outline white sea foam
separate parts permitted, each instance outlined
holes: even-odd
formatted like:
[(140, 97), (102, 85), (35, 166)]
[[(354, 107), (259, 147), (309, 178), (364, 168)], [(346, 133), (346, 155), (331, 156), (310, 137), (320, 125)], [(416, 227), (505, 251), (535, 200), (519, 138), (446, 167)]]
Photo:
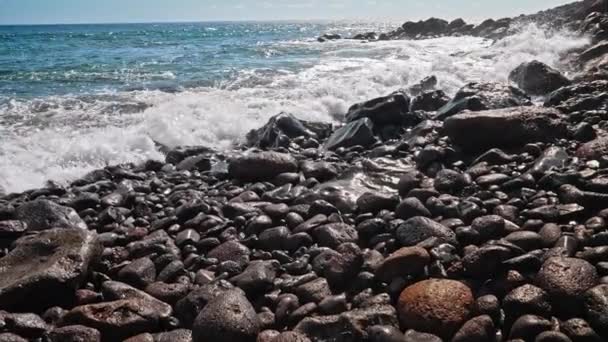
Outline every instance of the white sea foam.
[(242, 71), (235, 81), (213, 88), (200, 88), (172, 94), (155, 91), (137, 91), (90, 98), (64, 96), (26, 102), (11, 101), (0, 107), (0, 186), (9, 191), (19, 191), (40, 186), (47, 180), (67, 181), (83, 174), (89, 170), (111, 164), (142, 161), (151, 158), (162, 158), (153, 141), (170, 146), (200, 144), (227, 149), (235, 140), (242, 139), (246, 132), (265, 123), (270, 116), (282, 111), (290, 112), (301, 118), (311, 120), (332, 121), (344, 114), (350, 104), (378, 96), (412, 84), (431, 74), (438, 76), (439, 87), (451, 95), (467, 81), (506, 81), (509, 71), (522, 62), (536, 59), (563, 70), (559, 63), (562, 52), (586, 45), (588, 40), (564, 32), (548, 33), (534, 26), (528, 26), (521, 33), (497, 42), (472, 37), (442, 38), (420, 41), (390, 41), (373, 43), (345, 40), (321, 44), (309, 41), (283, 42), (271, 48), (280, 51), (292, 48), (318, 50), (321, 57), (302, 60), (303, 69), (297, 72), (263, 69)]

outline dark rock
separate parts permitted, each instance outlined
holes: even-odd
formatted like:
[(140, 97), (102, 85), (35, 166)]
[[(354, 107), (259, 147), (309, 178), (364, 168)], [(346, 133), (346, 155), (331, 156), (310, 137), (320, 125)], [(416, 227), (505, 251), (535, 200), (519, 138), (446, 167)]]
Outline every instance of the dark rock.
[(368, 328), (367, 330), (369, 337), (369, 342), (403, 342), (404, 338), (403, 333), (397, 328), (392, 326), (384, 325), (375, 325)]
[(0, 221), (0, 239), (15, 239), (24, 234), (27, 230), (27, 225), (25, 222), (18, 220), (7, 220), (5, 221)]
[(414, 96), (418, 96), (422, 93), (429, 92), (433, 90), (434, 90), (437, 85), (438, 81), (436, 76), (432, 75), (427, 77), (426, 77), (419, 82), (420, 83), (415, 84), (409, 88), (410, 93)]
[(556, 331), (545, 331), (538, 335), (534, 341), (535, 342), (572, 342), (572, 340), (566, 335), (560, 332)]
[(294, 138), (303, 137), (318, 139), (326, 138), (331, 130), (331, 125), (322, 123), (314, 123), (297, 119), (293, 115), (285, 113), (281, 113), (269, 119), (268, 123), (259, 129), (253, 130), (247, 134), (247, 141), (248, 145), (263, 148), (270, 148), (287, 147)]
[(81, 229), (67, 229), (62, 228), (47, 230), (34, 235), (24, 237), (16, 241), (16, 247), (6, 256), (0, 260), (0, 302), (3, 308), (39, 308), (56, 304), (65, 304), (70, 302), (74, 292), (86, 278), (89, 266), (101, 254), (101, 247), (98, 241), (96, 233)]
[(73, 325), (71, 326), (60, 327), (52, 330), (49, 334), (49, 339), (53, 342), (101, 342), (101, 335), (99, 331), (93, 328), (88, 327), (79, 325)]
[(417, 216), (419, 217), (414, 217), (406, 221), (397, 228), (396, 233), (397, 238), (403, 246), (413, 246), (429, 238), (434, 237), (451, 244), (457, 244), (455, 232), (429, 218)]
[(429, 253), (424, 248), (418, 247), (404, 247), (393, 253), (382, 262), (378, 267), (375, 273), (377, 278), (382, 281), (389, 283), (393, 278), (404, 277), (421, 273), (431, 260)]
[(583, 319), (579, 318), (574, 318), (564, 322), (560, 325), (561, 331), (565, 334), (574, 342), (580, 341), (583, 342), (597, 342), (604, 341), (595, 331), (589, 324), (588, 322)]
[(397, 205), (399, 200), (397, 195), (388, 194), (376, 192), (366, 192), (357, 199), (357, 206), (360, 212), (367, 212), (376, 213), (384, 209), (391, 210)]
[(526, 284), (511, 291), (503, 300), (503, 308), (507, 316), (512, 317), (516, 317), (522, 313), (538, 315), (544, 317), (550, 317), (552, 307), (548, 293), (538, 287), (528, 284)]
[(177, 165), (178, 164), (185, 159), (189, 157), (201, 155), (209, 155), (215, 152), (211, 149), (203, 146), (179, 146), (167, 152), (165, 159), (166, 163), (171, 164)]
[(550, 171), (556, 169), (560, 169), (564, 167), (569, 157), (566, 151), (558, 147), (550, 147), (545, 150), (541, 156), (537, 159), (532, 167), (528, 172), (534, 176), (539, 177), (544, 175)]
[(577, 156), (583, 158), (591, 160), (603, 158), (601, 157), (605, 156), (608, 152), (608, 137), (600, 137), (596, 139), (586, 143), (580, 146), (576, 153)]
[(516, 83), (519, 88), (532, 95), (545, 95), (564, 86), (568, 86), (571, 82), (558, 71), (541, 62), (535, 60), (520, 65), (509, 74), (509, 78), (512, 82)]
[(404, 338), (403, 342), (442, 342), (443, 340), (439, 337), (433, 334), (419, 332), (412, 329), (408, 330), (404, 333)]
[(341, 336), (341, 340), (345, 342), (365, 341), (369, 340), (368, 328), (379, 324), (396, 326), (398, 324), (396, 314), (395, 308), (390, 305), (376, 305), (368, 308), (351, 310), (338, 315), (310, 317), (305, 318), (295, 327), (294, 331), (304, 334), (313, 341), (330, 341), (337, 336)]
[(176, 315), (185, 327), (190, 327), (198, 314), (208, 303), (221, 294), (233, 288), (228, 282), (217, 281), (202, 286), (199, 288), (191, 292), (184, 298), (178, 301), (175, 306), (175, 311)]
[(507, 147), (520, 146), (532, 142), (549, 142), (566, 136), (567, 129), (559, 112), (551, 109), (529, 106), (458, 114), (447, 119), (444, 125), (445, 132), (454, 143), (468, 150), (481, 150), (496, 147)]
[(146, 257), (144, 258), (137, 259), (121, 269), (118, 274), (118, 277), (125, 282), (131, 285), (138, 287), (143, 287), (155, 281), (156, 275), (156, 269), (154, 264), (152, 260)]
[(221, 294), (208, 303), (199, 314), (194, 323), (192, 331), (193, 342), (204, 342), (208, 341), (227, 342), (239, 341), (246, 342), (255, 342), (260, 329), (260, 324), (254, 308), (241, 291), (236, 289), (227, 291)]
[(413, 217), (419, 216), (426, 217), (431, 217), (431, 213), (419, 199), (414, 197), (410, 197), (404, 199), (397, 207), (395, 210), (396, 217), (403, 219), (409, 219)]
[(311, 302), (318, 303), (327, 297), (332, 296), (331, 290), (327, 281), (325, 278), (318, 278), (316, 279), (301, 285), (296, 288), (296, 293), (302, 302), (306, 303)]
[(463, 174), (453, 170), (447, 169), (443, 169), (437, 173), (434, 182), (434, 186), (438, 191), (443, 192), (455, 193), (461, 190), (465, 187), (471, 184), (471, 179), (467, 174)]
[(335, 131), (328, 139), (325, 143), (325, 148), (329, 150), (334, 150), (342, 147), (346, 148), (354, 146), (361, 146), (366, 147), (371, 145), (376, 142), (376, 139), (373, 132), (373, 124), (371, 120), (367, 118), (365, 118), (351, 122)]
[(231, 177), (245, 181), (258, 181), (269, 180), (280, 174), (290, 172), (294, 172), (298, 170), (298, 166), (296, 161), (291, 155), (274, 152), (261, 152), (257, 153), (248, 153), (239, 157), (232, 159), (229, 165), (229, 172)]
[(523, 315), (514, 322), (509, 335), (509, 339), (520, 339), (528, 341), (532, 341), (537, 335), (545, 331), (551, 330), (553, 324), (548, 320), (539, 316), (531, 315)]
[(409, 112), (410, 100), (409, 96), (403, 91), (398, 91), (391, 94), (362, 103), (356, 104), (350, 107), (346, 115), (346, 122), (353, 122), (365, 118), (370, 119), (374, 125), (380, 126), (389, 124), (398, 125), (402, 123), (405, 114)]
[(185, 329), (179, 329), (173, 331), (158, 333), (153, 336), (155, 342), (192, 342), (192, 331)]
[(278, 336), (273, 339), (272, 342), (311, 342), (311, 340), (306, 336), (300, 333), (292, 331), (287, 331), (289, 332), (284, 332), (282, 333)]
[[(171, 316), (172, 310), (170, 306), (153, 298), (145, 293), (142, 296), (127, 296), (120, 299), (116, 296), (114, 301), (79, 306), (69, 311), (62, 319), (62, 325), (83, 325), (97, 329), (101, 334), (104, 341), (113, 341), (125, 338), (143, 332), (153, 332), (161, 329), (161, 321)], [(131, 295), (135, 293), (129, 293)]]
[(338, 40), (342, 38), (339, 34), (330, 34), (326, 33), (317, 38), (318, 41), (321, 42), (325, 42), (331, 40)]
[(318, 161), (320, 162), (310, 161), (305, 161), (300, 164), (300, 168), (303, 174), (307, 178), (314, 178), (322, 182), (330, 180), (336, 177), (339, 172), (337, 168), (334, 164), (328, 162)]
[(511, 107), (528, 106), (532, 104), (529, 97), (522, 91), (518, 88), (499, 83), (469, 83), (459, 90), (456, 94), (453, 99), (437, 111), (436, 120), (444, 120), (451, 116), (467, 110), (474, 111), (480, 111), (498, 109)]
[(422, 111), (433, 112), (438, 110), (447, 104), (451, 99), (441, 90), (436, 90), (434, 91), (424, 92), (413, 99), (410, 106), (410, 111), (416, 111), (420, 110)]
[(265, 261), (255, 260), (257, 261), (252, 261), (242, 273), (230, 279), (231, 282), (249, 294), (258, 294), (272, 288), (273, 283), (276, 273), (277, 264), (270, 261)]
[(452, 342), (465, 342), (488, 341), (492, 341), (495, 337), (496, 333), (495, 328), (493, 321), (491, 317), (486, 315), (481, 315), (483, 316), (478, 316), (468, 321), (457, 331), (452, 340)]
[(249, 256), (252, 252), (247, 247), (236, 241), (232, 240), (224, 243), (216, 247), (207, 254), (207, 257), (216, 259), (220, 262), (229, 261), (234, 261), (238, 263), (245, 264), (249, 260)]
[(458, 281), (450, 280), (431, 279), (422, 281), (408, 287), (401, 293), (398, 303), (398, 311), (402, 326), (424, 332), (439, 333), (444, 338), (451, 337), (469, 317), (473, 309), (474, 299), (469, 287)]
[(537, 275), (536, 282), (539, 287), (548, 292), (551, 298), (555, 309), (566, 312), (571, 313), (581, 312), (583, 304), (582, 298), (584, 293), (593, 286), (597, 285), (599, 280), (595, 267), (584, 260), (573, 258), (565, 258), (555, 257), (547, 260), (543, 265)]
[(29, 231), (39, 231), (54, 228), (76, 228), (85, 229), (88, 227), (85, 223), (72, 208), (62, 206), (48, 200), (37, 200), (23, 204), (16, 209), (16, 218), (26, 223)]
[(330, 223), (317, 227), (312, 231), (312, 235), (320, 246), (335, 248), (343, 243), (352, 242), (357, 242), (358, 238), (358, 234), (354, 227), (350, 225), (342, 223)]
[(608, 285), (603, 284), (592, 288), (587, 291), (584, 296), (585, 312), (590, 324), (599, 332), (603, 334), (608, 333)]
[(549, 95), (544, 104), (547, 107), (555, 107), (564, 112), (569, 113), (585, 110), (605, 109), (608, 105), (608, 80), (596, 80), (598, 81), (582, 82), (560, 88)]
[(176, 169), (182, 171), (186, 170), (187, 171), (209, 171), (212, 166), (212, 161), (208, 155), (200, 155), (188, 157), (183, 160), (176, 165)]

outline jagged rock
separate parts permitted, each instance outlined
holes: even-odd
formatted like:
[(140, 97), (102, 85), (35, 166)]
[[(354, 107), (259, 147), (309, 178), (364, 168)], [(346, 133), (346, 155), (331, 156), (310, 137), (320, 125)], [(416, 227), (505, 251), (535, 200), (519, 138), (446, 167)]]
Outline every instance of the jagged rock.
[(79, 287), (86, 276), (90, 265), (101, 254), (101, 249), (96, 232), (80, 229), (65, 229), (61, 228), (48, 230), (37, 234), (21, 238), (15, 242), (15, 248), (6, 256), (0, 260), (0, 308), (5, 309), (15, 308), (19, 309), (42, 308), (53, 305), (70, 303), (75, 290)]
[(167, 317), (165, 312), (159, 312), (158, 307), (150, 302), (137, 298), (128, 298), (107, 302), (79, 306), (71, 310), (62, 318), (62, 325), (71, 325), (75, 324), (87, 326), (97, 329), (102, 335), (103, 341), (114, 341), (121, 340), (139, 333), (146, 332), (153, 332), (161, 329), (161, 324), (160, 320)]
[(398, 325), (396, 311), (394, 307), (390, 305), (378, 305), (367, 308), (354, 310), (345, 312), (339, 315), (310, 317), (304, 318), (293, 330), (308, 337), (313, 341), (330, 341), (337, 336), (341, 336), (341, 341), (348, 342), (363, 341), (367, 341), (369, 336), (367, 328), (378, 324), (396, 326)]
[(549, 95), (544, 104), (547, 107), (554, 107), (566, 113), (570, 113), (578, 111), (604, 109), (608, 108), (608, 80), (599, 80), (595, 81), (578, 83), (565, 87), (560, 88)]
[(258, 181), (269, 180), (282, 173), (294, 172), (298, 170), (298, 166), (296, 161), (291, 155), (277, 152), (261, 152), (257, 153), (249, 152), (231, 160), (229, 164), (229, 173), (231, 177), (244, 181)]
[(475, 111), (479, 111), (531, 105), (530, 99), (523, 91), (518, 88), (500, 83), (469, 83), (459, 90), (451, 101), (437, 111), (436, 120), (442, 120), (466, 110)]
[(249, 342), (255, 342), (260, 329), (260, 323), (255, 310), (241, 290), (236, 289), (225, 292), (219, 295), (208, 303), (199, 314), (194, 323), (192, 331), (193, 342), (205, 342), (209, 341), (224, 342), (232, 342), (236, 341)]
[(346, 115), (346, 122), (352, 122), (364, 118), (369, 118), (374, 125), (378, 125), (380, 126), (389, 124), (398, 125), (404, 120), (404, 115), (409, 112), (410, 98), (404, 91), (400, 90), (391, 94), (351, 106)]
[(341, 35), (337, 34), (330, 34), (326, 33), (317, 38), (318, 43), (319, 42), (323, 42), (331, 40), (337, 40), (342, 39)]
[(558, 71), (541, 62), (534, 60), (534, 61), (523, 63), (513, 70), (509, 75), (509, 79), (521, 89), (532, 95), (544, 95), (569, 84), (572, 83)]
[(166, 163), (177, 165), (178, 164), (187, 158), (190, 157), (202, 155), (210, 155), (216, 152), (212, 149), (207, 147), (201, 146), (180, 146), (167, 151), (165, 159)]
[(270, 118), (268, 122), (262, 127), (256, 130), (250, 131), (247, 135), (247, 142), (248, 146), (264, 148), (288, 147), (293, 138), (304, 137), (318, 139), (326, 138), (331, 131), (331, 125), (324, 123), (315, 123), (297, 119), (292, 114), (284, 113), (280, 113)]
[(596, 58), (603, 56), (608, 53), (608, 42), (601, 42), (596, 44), (584, 51), (580, 54), (579, 58), (581, 62), (585, 63)]
[(437, 85), (438, 81), (436, 76), (432, 75), (427, 77), (426, 77), (416, 84), (415, 84), (409, 88), (409, 90), (412, 95), (413, 96), (417, 96), (425, 92), (432, 92), (435, 88)]
[(448, 103), (450, 100), (448, 96), (441, 90), (437, 90), (433, 91), (428, 91), (416, 96), (411, 102), (410, 111), (416, 111), (420, 110), (429, 112), (433, 112), (438, 110)]
[(54, 228), (74, 228), (87, 229), (87, 225), (73, 209), (68, 207), (62, 206), (48, 200), (36, 200), (21, 205), (17, 208), (15, 213), (17, 218), (27, 224), (29, 231), (39, 231)]
[(447, 136), (456, 144), (467, 150), (482, 150), (497, 147), (506, 147), (521, 146), (531, 142), (549, 142), (567, 136), (567, 127), (560, 113), (555, 110), (531, 106), (529, 107), (521, 107), (491, 110), (458, 114), (446, 120), (444, 130)]
[(363, 118), (356, 121), (351, 122), (335, 131), (327, 140), (324, 146), (329, 150), (334, 150), (342, 147), (346, 148), (359, 145), (365, 147), (369, 146), (376, 142), (376, 139), (373, 132), (373, 122), (368, 118)]

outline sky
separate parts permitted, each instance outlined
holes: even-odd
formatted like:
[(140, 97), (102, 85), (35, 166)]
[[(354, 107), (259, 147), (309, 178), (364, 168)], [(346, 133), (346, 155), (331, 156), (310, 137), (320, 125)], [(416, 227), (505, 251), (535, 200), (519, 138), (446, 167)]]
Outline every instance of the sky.
[(416, 20), (434, 16), (449, 19), (460, 17), (473, 21), (488, 18), (498, 18), (534, 12), (570, 2), (574, 0), (380, 0), (100, 0), (0, 0), (0, 25), (13, 24), (99, 23), (187, 21), (248, 20), (296, 20), (319, 19), (357, 19)]

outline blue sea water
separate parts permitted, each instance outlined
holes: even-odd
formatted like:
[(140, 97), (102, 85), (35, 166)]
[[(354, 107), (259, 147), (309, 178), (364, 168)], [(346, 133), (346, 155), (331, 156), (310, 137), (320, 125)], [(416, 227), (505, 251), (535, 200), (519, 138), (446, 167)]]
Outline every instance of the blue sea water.
[(396, 27), (397, 23), (334, 22), (213, 22), (209, 23), (180, 23), (28, 26), (0, 26), (0, 187), (8, 191), (20, 191), (42, 185), (47, 180), (68, 181), (94, 168), (117, 163), (142, 161), (149, 158), (160, 158), (155, 141), (166, 145), (203, 144), (218, 148), (228, 148), (248, 131), (261, 125), (272, 115), (285, 111), (308, 120), (334, 121), (340, 118), (351, 104), (408, 86), (433, 73), (439, 78), (439, 86), (450, 95), (468, 81), (505, 81), (509, 71), (523, 61), (538, 59), (561, 69), (560, 56), (563, 52), (584, 45), (588, 40), (565, 32), (546, 32), (534, 26), (524, 27), (520, 33), (497, 42), (472, 37), (442, 38), (419, 41), (393, 41), (369, 43), (347, 40), (320, 43), (315, 40), (321, 33), (332, 32), (348, 36), (367, 31), (384, 32)]

